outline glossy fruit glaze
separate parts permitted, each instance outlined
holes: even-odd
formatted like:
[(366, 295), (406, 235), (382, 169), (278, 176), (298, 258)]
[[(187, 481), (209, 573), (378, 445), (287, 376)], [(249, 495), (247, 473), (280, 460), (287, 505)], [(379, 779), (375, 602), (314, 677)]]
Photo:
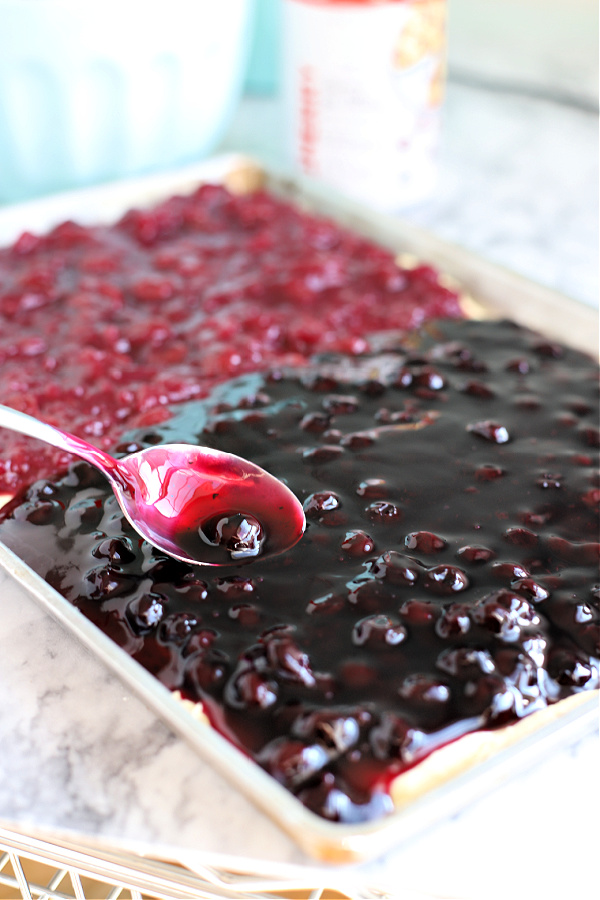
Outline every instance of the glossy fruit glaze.
[(249, 457), (286, 482), (303, 501), (309, 527), (299, 544), (281, 556), (217, 570), (196, 568), (165, 557), (135, 537), (99, 475), (78, 463), (59, 481), (40, 480), (6, 510), (0, 536), (100, 628), (171, 689), (203, 704), (213, 724), (319, 815), (334, 821), (361, 821), (390, 812), (389, 781), (439, 747), (473, 730), (504, 725), (573, 693), (597, 687), (600, 626), (598, 571), (598, 370), (591, 360), (507, 323), (445, 322), (433, 324), (403, 347), (363, 357), (330, 356), (305, 369), (253, 374), (216, 388), (206, 400), (174, 407), (168, 422), (130, 434), (119, 453), (166, 441), (193, 440)]
[(119, 461), (116, 466), (117, 495), (122, 509), (141, 536), (162, 550), (188, 562), (210, 565), (228, 564), (279, 553), (292, 547), (302, 536), (305, 526), (305, 517), (300, 502), (282, 482), (247, 459), (188, 444), (169, 444), (148, 447)]
[[(425, 265), (409, 272), (398, 267), (390, 253), (324, 219), (312, 217), (262, 192), (235, 197), (219, 186), (203, 186), (189, 197), (174, 197), (150, 211), (131, 211), (112, 227), (84, 228), (68, 221), (41, 238), (25, 232), (11, 248), (0, 251), (0, 396), (3, 402), (109, 449), (126, 427), (155, 425), (166, 417), (165, 405), (204, 396), (213, 385), (234, 375), (278, 365), (301, 365), (312, 353), (332, 350), (353, 353), (368, 349), (367, 334), (381, 330), (413, 328), (432, 316), (460, 316), (456, 295), (439, 284), (437, 274)], [(57, 471), (71, 459), (65, 454), (0, 430), (0, 492), (13, 492), (43, 474)]]

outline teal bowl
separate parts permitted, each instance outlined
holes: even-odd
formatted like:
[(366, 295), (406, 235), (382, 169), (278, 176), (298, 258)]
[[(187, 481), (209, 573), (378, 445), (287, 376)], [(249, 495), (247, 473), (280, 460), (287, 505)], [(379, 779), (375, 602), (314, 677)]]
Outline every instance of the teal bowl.
[(214, 150), (229, 123), (242, 90), (250, 42), (252, 5), (250, 0), (171, 0), (167, 3), (149, 3), (144, 0), (104, 0), (100, 3), (69, 0), (4, 0), (0, 5), (0, 202), (12, 202), (56, 191), (157, 171), (200, 160)]

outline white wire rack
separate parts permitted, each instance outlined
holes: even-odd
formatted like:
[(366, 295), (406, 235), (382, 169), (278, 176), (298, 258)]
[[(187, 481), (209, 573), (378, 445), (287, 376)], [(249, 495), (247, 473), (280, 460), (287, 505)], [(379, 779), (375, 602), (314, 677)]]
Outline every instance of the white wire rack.
[(73, 843), (30, 836), (0, 827), (0, 900), (147, 900), (215, 900), (222, 897), (237, 900), (292, 897), (296, 900), (343, 900), (393, 900), (394, 895), (382, 890), (358, 888), (350, 894), (336, 886), (335, 869), (327, 883), (316, 885), (313, 878), (297, 879), (276, 878), (238, 869), (220, 869), (210, 866), (196, 867), (192, 870), (181, 864), (100, 845), (91, 848)]

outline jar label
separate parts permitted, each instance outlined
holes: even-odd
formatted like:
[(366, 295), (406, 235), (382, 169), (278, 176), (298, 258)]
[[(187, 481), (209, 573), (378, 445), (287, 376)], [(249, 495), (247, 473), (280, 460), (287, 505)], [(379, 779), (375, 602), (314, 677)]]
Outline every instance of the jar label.
[(318, 178), (372, 206), (392, 210), (417, 202), (432, 190), (435, 178), (435, 157), (438, 144), (445, 69), (445, 0), (410, 0), (373, 4), (314, 3), (303, 0), (288, 0), (284, 5), (284, 61), (283, 84), (288, 133), (294, 165), (302, 172)]

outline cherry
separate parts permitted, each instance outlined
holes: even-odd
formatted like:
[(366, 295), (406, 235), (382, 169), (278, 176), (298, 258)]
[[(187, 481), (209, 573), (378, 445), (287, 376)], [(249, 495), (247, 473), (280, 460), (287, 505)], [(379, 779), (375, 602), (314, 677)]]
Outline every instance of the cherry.
[(426, 571), (423, 584), (425, 588), (437, 594), (450, 595), (467, 589), (470, 583), (467, 574), (461, 569), (452, 565), (440, 565), (431, 568)]
[(361, 646), (367, 643), (375, 641), (393, 646), (400, 644), (405, 640), (407, 633), (405, 627), (399, 623), (393, 621), (389, 616), (379, 615), (366, 617), (358, 621), (353, 628), (352, 639), (357, 646)]
[(467, 426), (467, 430), (486, 440), (496, 444), (504, 444), (510, 441), (511, 437), (507, 428), (503, 425), (493, 421), (488, 420), (479, 422), (472, 423)]
[(151, 631), (163, 618), (165, 605), (168, 601), (166, 596), (151, 592), (137, 597), (128, 603), (127, 608), (127, 617), (135, 631), (139, 633), (146, 631)]
[(423, 531), (408, 533), (410, 534), (406, 535), (404, 542), (407, 549), (414, 550), (428, 555), (437, 553), (445, 548), (447, 544), (445, 539), (431, 532)]
[(210, 545), (223, 547), (233, 560), (244, 559), (254, 557), (260, 554), (265, 538), (265, 534), (261, 523), (252, 516), (238, 513), (229, 516), (217, 517), (203, 523), (202, 530), (206, 540)]
[(357, 557), (367, 556), (373, 552), (375, 548), (375, 544), (373, 540), (368, 534), (361, 530), (348, 531), (341, 545), (342, 550), (350, 556)]

